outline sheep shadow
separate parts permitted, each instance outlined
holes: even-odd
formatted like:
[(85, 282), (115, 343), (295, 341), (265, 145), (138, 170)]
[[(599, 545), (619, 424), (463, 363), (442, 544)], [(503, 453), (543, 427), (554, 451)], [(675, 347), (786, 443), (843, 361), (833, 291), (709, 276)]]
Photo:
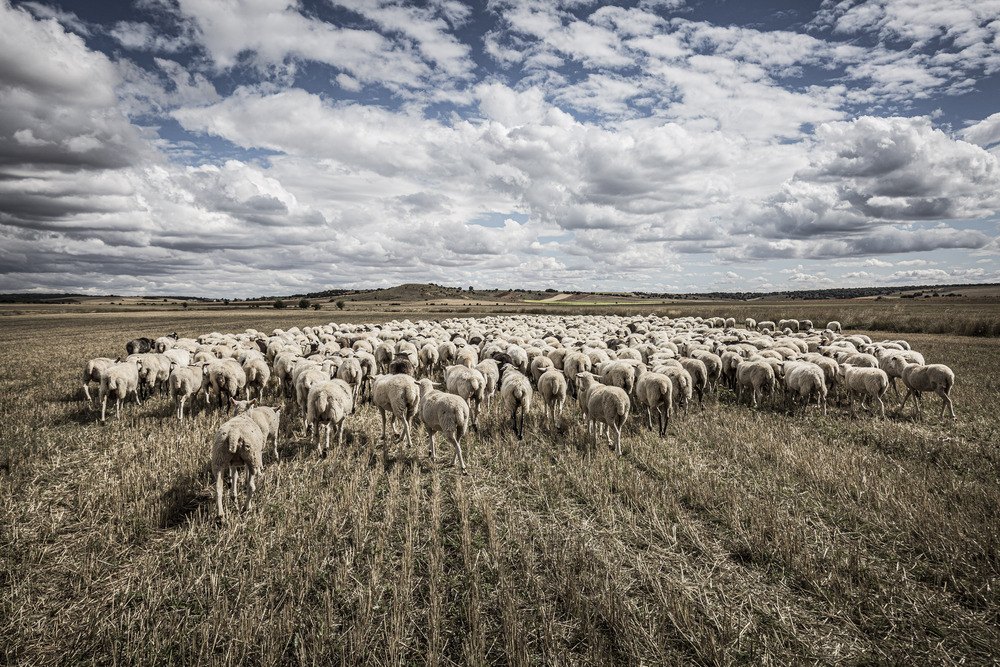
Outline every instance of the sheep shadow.
[(198, 469), (191, 471), (176, 479), (171, 487), (162, 493), (160, 497), (161, 505), (160, 515), (158, 524), (161, 529), (172, 529), (182, 526), (187, 523), (189, 519), (199, 513), (200, 508), (211, 505), (215, 500), (210, 494), (206, 495), (203, 480), (211, 476), (211, 462), (205, 461)]

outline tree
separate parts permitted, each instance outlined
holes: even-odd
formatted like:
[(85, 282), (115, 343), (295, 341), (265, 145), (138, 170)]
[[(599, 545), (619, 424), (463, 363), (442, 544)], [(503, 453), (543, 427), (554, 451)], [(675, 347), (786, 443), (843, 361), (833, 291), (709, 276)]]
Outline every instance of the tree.
[(345, 306), (345, 302), (342, 300), (338, 300), (335, 305), (339, 310), (343, 310)]
[(273, 307), (276, 309), (283, 309), (287, 306), (286, 305), (283, 300), (279, 299), (276, 299), (273, 303)]
[(311, 307), (315, 310), (319, 311), (322, 307), (322, 304), (318, 303), (313, 303)]
[(310, 307), (310, 303), (309, 299), (305, 298), (302, 298), (298, 303), (298, 307), (301, 309), (307, 309)]

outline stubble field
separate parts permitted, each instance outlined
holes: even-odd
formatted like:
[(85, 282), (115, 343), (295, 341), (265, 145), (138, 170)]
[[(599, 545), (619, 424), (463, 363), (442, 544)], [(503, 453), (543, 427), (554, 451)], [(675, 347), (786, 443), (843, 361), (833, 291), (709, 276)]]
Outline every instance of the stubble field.
[(827, 417), (737, 406), (728, 389), (673, 421), (662, 440), (633, 417), (626, 426), (621, 459), (586, 435), (576, 405), (569, 405), (561, 433), (546, 433), (536, 400), (524, 442), (517, 442), (495, 404), (466, 442), (470, 475), (459, 475), (446, 445), (430, 463), (424, 431), (416, 427), (413, 448), (380, 442), (379, 412), (367, 404), (348, 420), (346, 445), (321, 461), (302, 432), (297, 413), (282, 420), (280, 465), (266, 456), (255, 509), (216, 524), (209, 458), (213, 433), (227, 415), (203, 408), (179, 423), (166, 396), (124, 408), (122, 419), (99, 424), (99, 412), (81, 400), (80, 377), (87, 358), (122, 354), (128, 338), (177, 332), (183, 336), (382, 317), (363, 313), (171, 313), (27, 315), (2, 318), (0, 331), (0, 659), (9, 664), (724, 664), (993, 663), (1000, 650), (1000, 340), (943, 334), (902, 334), (930, 361), (954, 369), (957, 422), (937, 420), (938, 399), (926, 397), (923, 421), (893, 408), (887, 421), (832, 405)]

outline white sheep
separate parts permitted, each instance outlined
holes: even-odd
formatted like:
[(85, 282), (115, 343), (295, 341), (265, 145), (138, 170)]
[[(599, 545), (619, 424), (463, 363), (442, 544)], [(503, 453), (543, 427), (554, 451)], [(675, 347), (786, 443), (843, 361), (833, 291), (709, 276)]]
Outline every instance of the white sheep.
[(246, 385), (246, 374), (238, 362), (230, 357), (207, 362), (203, 367), (203, 372), (207, 377), (210, 391), (206, 391), (206, 403), (210, 400), (209, 393), (213, 395), (218, 406), (228, 405), (228, 397), (238, 397), (240, 392)]
[(888, 389), (889, 381), (886, 373), (883, 369), (868, 367), (855, 367), (850, 364), (842, 364), (840, 372), (841, 380), (847, 392), (852, 416), (854, 415), (854, 393), (862, 394), (862, 409), (866, 408), (864, 404), (868, 396), (872, 396), (878, 401), (882, 418), (885, 419), (885, 408), (882, 397)]
[(503, 370), (500, 393), (502, 402), (506, 411), (510, 413), (514, 432), (519, 440), (523, 439), (526, 415), (530, 410), (531, 401), (533, 392), (530, 380), (522, 373), (517, 370), (513, 365), (505, 364)]
[(553, 360), (547, 356), (540, 355), (535, 357), (534, 357), (530, 363), (530, 372), (534, 383), (537, 387), (539, 377), (548, 370), (555, 367)]
[(568, 384), (563, 371), (553, 368), (542, 373), (538, 380), (538, 389), (541, 394), (545, 408), (547, 421), (551, 417), (552, 430), (558, 430), (561, 423), (561, 415), (568, 391)]
[(831, 321), (827, 323), (826, 329), (832, 332), (836, 333), (840, 333), (842, 330), (841, 323), (838, 321)]
[(183, 419), (184, 406), (187, 400), (197, 395), (200, 390), (207, 389), (207, 378), (201, 366), (174, 366), (168, 378), (169, 397), (174, 401), (177, 408), (177, 417), (179, 421)]
[(459, 396), (468, 402), (471, 412), (473, 430), (478, 431), (478, 417), (480, 406), (485, 399), (486, 379), (480, 371), (470, 366), (468, 367), (462, 364), (456, 364), (445, 368), (444, 373), (445, 386), (448, 392)]
[(614, 431), (614, 447), (617, 455), (622, 456), (621, 441), (621, 430), (627, 420), (631, 407), (628, 395), (621, 387), (602, 385), (592, 373), (581, 373), (577, 375), (581, 382), (579, 393), (581, 400), (585, 397), (586, 405), (585, 415), (588, 421), (588, 432), (593, 433), (596, 439), (606, 426), (609, 445), (612, 445), (612, 431)]
[(375, 375), (372, 393), (373, 402), (380, 412), (382, 420), (382, 439), (386, 440), (386, 412), (390, 415), (394, 435), (398, 435), (396, 425), (397, 419), (402, 425), (402, 430), (408, 447), (412, 448), (411, 427), (412, 419), (416, 414), (419, 407), (420, 390), (417, 381), (407, 374)]
[(171, 360), (164, 355), (156, 353), (143, 353), (135, 356), (138, 368), (139, 378), (139, 393), (144, 398), (150, 398), (158, 387), (162, 393), (167, 383), (171, 366)]
[(452, 444), (455, 453), (452, 464), (458, 462), (463, 473), (467, 472), (461, 447), (461, 440), (468, 428), (470, 412), (468, 403), (459, 396), (434, 389), (435, 383), (427, 378), (420, 380), (420, 392), (419, 415), (428, 433), (430, 444), (430, 460), (434, 460), (436, 456), (434, 437), (435, 433), (442, 433)]
[(499, 363), (494, 359), (484, 359), (476, 365), (476, 369), (482, 373), (486, 381), (486, 386), (484, 392), (485, 409), (489, 409), (492, 398), (496, 391), (500, 380)]
[(267, 406), (261, 406), (257, 404), (257, 399), (244, 400), (238, 401), (230, 397), (230, 401), (234, 408), (234, 414), (238, 416), (244, 414), (250, 417), (259, 427), (264, 437), (265, 445), (269, 437), (273, 438), (273, 448), (275, 461), (279, 461), (278, 439), (280, 424), (281, 405), (275, 408)]
[[(343, 446), (344, 427), (346, 418), (353, 410), (352, 392), (350, 386), (342, 380), (335, 379), (317, 382), (310, 387), (307, 397), (307, 423), (313, 428), (317, 451), (321, 456), (325, 457), (330, 445), (330, 434), (331, 428), (336, 429), (338, 448)], [(320, 443), (320, 424), (325, 424), (326, 436), (325, 445)]]
[(418, 352), (420, 370), (423, 370), (425, 375), (430, 376), (436, 372), (440, 358), (439, 350), (431, 343), (425, 343)]
[(752, 407), (758, 407), (758, 393), (762, 396), (765, 391), (770, 395), (770, 406), (774, 408), (774, 395), (776, 380), (774, 368), (766, 359), (754, 361), (744, 361), (737, 366), (736, 371), (737, 403), (741, 402), (744, 389), (748, 387), (752, 391)]
[(635, 387), (635, 391), (638, 405), (645, 408), (649, 430), (653, 430), (652, 417), (652, 412), (655, 411), (657, 415), (657, 429), (660, 437), (665, 436), (671, 413), (673, 397), (673, 382), (670, 377), (662, 373), (646, 372), (640, 375)]
[(942, 398), (942, 406), (939, 418), (943, 417), (945, 408), (949, 410), (952, 420), (956, 417), (949, 394), (955, 382), (955, 374), (949, 367), (943, 364), (935, 364), (923, 365), (914, 363), (906, 366), (903, 370), (901, 378), (908, 391), (899, 408), (904, 407), (908, 398), (913, 396), (917, 417), (920, 413), (919, 399), (922, 392), (934, 392)]
[(359, 404), (364, 378), (364, 372), (360, 360), (353, 357), (344, 360), (337, 370), (336, 377), (346, 382), (352, 388), (352, 399), (355, 405)]
[(115, 402), (116, 418), (120, 418), (120, 407), (130, 393), (134, 395), (137, 404), (142, 405), (139, 396), (139, 379), (137, 361), (126, 361), (121, 363), (116, 363), (104, 369), (101, 373), (99, 393), (99, 400), (101, 404), (101, 423), (105, 422), (107, 400), (109, 396), (114, 396)]
[(247, 488), (244, 511), (252, 509), (252, 496), (256, 488), (255, 478), (263, 471), (262, 454), (264, 443), (264, 436), (257, 424), (246, 415), (240, 415), (227, 421), (218, 429), (213, 443), (211, 463), (216, 490), (217, 516), (221, 521), (225, 515), (223, 503), (223, 473), (227, 471), (231, 472), (231, 485), (233, 501), (237, 499), (238, 469), (244, 466), (247, 470)]
[(703, 405), (703, 396), (708, 391), (709, 377), (708, 370), (706, 364), (701, 360), (682, 356), (679, 360), (683, 367), (689, 374), (692, 380), (692, 389), (697, 393), (699, 401), (699, 405)]
[(262, 398), (270, 378), (271, 372), (264, 358), (251, 357), (242, 362), (242, 367), (246, 376), (246, 389), (248, 399), (256, 397)]
[(86, 401), (89, 403), (93, 400), (89, 390), (89, 383), (94, 382), (99, 385), (101, 372), (105, 369), (117, 362), (113, 359), (104, 357), (100, 357), (89, 360), (86, 364), (83, 374), (82, 386)]
[(923, 357), (919, 352), (908, 350), (899, 350), (897, 351), (888, 351), (879, 357), (879, 367), (885, 370), (890, 380), (890, 384), (896, 397), (900, 397), (896, 381), (897, 377), (901, 379), (904, 368), (911, 363), (922, 365), (926, 362)]
[(784, 374), (785, 386), (789, 389), (792, 399), (797, 395), (802, 401), (803, 414), (813, 395), (817, 396), (817, 402), (822, 408), (822, 414), (826, 416), (826, 404), (827, 390), (826, 377), (823, 369), (816, 364), (806, 361), (789, 361), (784, 364)]
[(722, 360), (720, 356), (706, 350), (695, 349), (691, 352), (690, 357), (699, 360), (705, 365), (707, 374), (708, 388), (711, 391), (717, 391), (720, 378), (722, 374)]

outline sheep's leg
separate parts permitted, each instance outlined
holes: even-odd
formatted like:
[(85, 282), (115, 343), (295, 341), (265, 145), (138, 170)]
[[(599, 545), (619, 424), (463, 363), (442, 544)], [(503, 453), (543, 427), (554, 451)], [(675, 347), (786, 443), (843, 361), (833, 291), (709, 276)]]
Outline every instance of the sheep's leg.
[(429, 448), (429, 456), (432, 463), (436, 457), (436, 453), (434, 441), (434, 433), (428, 429), (430, 447)]
[(89, 403), (93, 400), (89, 391), (89, 380), (85, 379), (82, 386), (85, 397), (85, 400)]
[(407, 445), (408, 449), (412, 449), (413, 445), (411, 435), (411, 425), (410, 420), (404, 418), (402, 419), (403, 427), (403, 431)]
[(101, 423), (105, 422), (106, 418), (107, 395), (102, 396), (101, 417)]
[(231, 493), (232, 499), (234, 503), (237, 501), (238, 495), (237, 491), (239, 478), (239, 470), (237, 466), (230, 466), (231, 480)]
[(947, 392), (942, 390), (937, 392), (942, 398), (942, 405), (941, 412), (939, 416), (939, 419), (943, 418), (946, 406), (948, 410), (952, 419), (955, 419), (956, 417), (951, 399)]
[(223, 468), (218, 468), (213, 471), (215, 479), (215, 484), (217, 511), (217, 518), (221, 519), (224, 517), (223, 494)]
[(382, 428), (382, 432), (381, 439), (386, 442), (386, 423), (387, 419), (385, 409), (379, 408), (381, 414)]
[(278, 432), (276, 428), (274, 435), (274, 447), (275, 461), (279, 463), (278, 437)]
[(338, 450), (343, 449), (343, 443), (344, 429), (345, 419), (342, 418), (336, 425), (338, 444)]
[(181, 397), (178, 401), (178, 419), (181, 420), (183, 419), (183, 411), (185, 399), (187, 397)]
[(452, 464), (454, 464), (456, 459), (460, 465), (461, 472), (466, 475), (467, 471), (467, 468), (465, 463), (459, 438), (458, 439), (457, 434), (453, 433), (450, 438), (452, 442), (455, 452)]
[(251, 468), (248, 473), (246, 497), (244, 507), (244, 511), (248, 511), (251, 510), (253, 505), (252, 500), (252, 496), (256, 489), (255, 480), (255, 472)]
[(884, 421), (885, 417), (885, 406), (880, 396), (875, 396), (875, 398), (878, 402), (880, 409), (881, 417)]
[[(615, 447), (616, 453), (619, 457), (622, 456), (621, 441), (621, 433), (622, 425), (615, 425), (614, 429), (615, 433)], [(609, 440), (611, 433), (611, 425), (609, 425), (608, 430)]]
[(522, 404), (521, 409), (520, 426), (520, 430), (519, 439), (523, 440), (526, 416), (526, 411), (524, 406)]

